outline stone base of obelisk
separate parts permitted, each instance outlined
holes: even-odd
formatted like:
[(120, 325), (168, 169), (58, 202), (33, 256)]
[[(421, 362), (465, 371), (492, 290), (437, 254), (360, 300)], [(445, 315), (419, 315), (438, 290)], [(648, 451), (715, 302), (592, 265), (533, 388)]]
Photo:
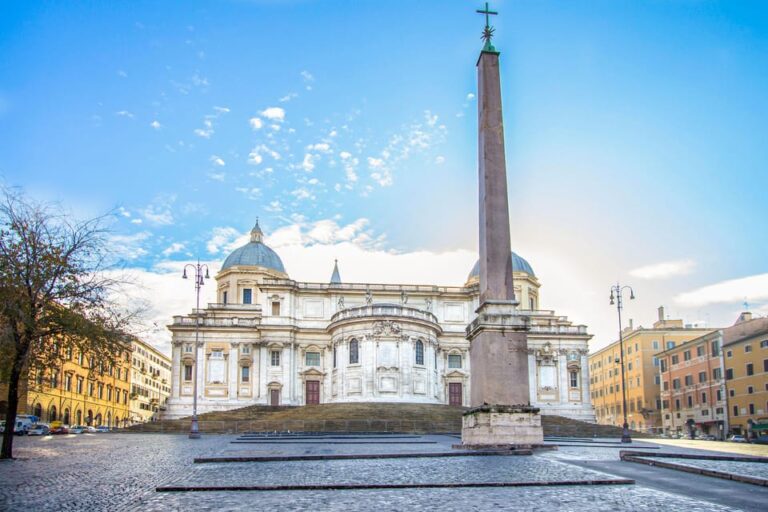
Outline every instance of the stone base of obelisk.
[(519, 449), (544, 447), (543, 442), (543, 433), (539, 409), (528, 405), (483, 405), (472, 409), (464, 413), (463, 417), (462, 438), (461, 448), (468, 449)]

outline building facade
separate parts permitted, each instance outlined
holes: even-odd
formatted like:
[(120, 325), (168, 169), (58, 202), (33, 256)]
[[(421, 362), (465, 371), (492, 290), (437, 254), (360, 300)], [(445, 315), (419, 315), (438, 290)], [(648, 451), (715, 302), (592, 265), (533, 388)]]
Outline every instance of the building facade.
[[(708, 333), (712, 330), (684, 326), (682, 320), (665, 318), (664, 308), (660, 306), (657, 320), (650, 329), (641, 327), (634, 328), (632, 324), (624, 330), (624, 372), (627, 400), (627, 421), (631, 429), (640, 431), (656, 433), (662, 430), (662, 407), (660, 391), (659, 354), (680, 344)], [(589, 356), (589, 366), (591, 397), (598, 423), (620, 426), (624, 423), (620, 342), (616, 341)]]
[[(65, 424), (119, 427), (127, 425), (129, 416), (130, 364), (130, 354), (128, 350), (117, 359), (113, 365), (97, 361), (91, 356), (71, 348), (61, 348), (63, 357), (60, 365), (56, 368), (40, 371), (31, 369), (29, 378), (21, 383), (21, 388), (18, 413), (37, 416), (41, 422), (61, 421)], [(8, 385), (3, 383), (0, 387), (0, 396), (7, 397)]]
[(731, 433), (747, 435), (765, 434), (768, 429), (768, 318), (752, 318), (751, 313), (742, 313), (736, 324), (723, 330), (723, 340), (722, 361), (727, 391), (727, 401), (728, 421)]
[[(165, 417), (177, 417), (191, 415), (196, 377), (199, 412), (225, 410), (253, 404), (294, 405), (340, 402), (405, 402), (468, 405), (470, 368), (465, 330), (478, 306), (478, 271), (477, 264), (463, 287), (343, 283), (336, 265), (329, 284), (291, 281), (278, 255), (263, 243), (263, 234), (257, 224), (251, 232), (251, 242), (231, 253), (216, 276), (217, 302), (189, 315), (175, 316), (169, 328), (172, 333), (172, 394)], [(593, 421), (587, 370), (587, 344), (590, 337), (585, 326), (572, 324), (567, 318), (539, 308), (540, 285), (529, 263), (513, 253), (515, 293), (530, 324), (528, 343), (530, 401), (546, 414), (556, 414)], [(199, 323), (199, 344), (195, 346), (195, 330)]]
[(727, 422), (725, 381), (721, 361), (721, 353), (723, 330), (718, 330), (683, 343), (658, 354), (659, 364), (658, 368), (661, 379), (661, 409), (663, 432), (667, 434), (681, 434), (689, 436), (713, 435), (718, 439), (724, 439), (728, 432)]
[(159, 414), (165, 410), (171, 389), (171, 362), (169, 357), (150, 345), (134, 337), (131, 341), (131, 366), (130, 423), (142, 423), (159, 419)]

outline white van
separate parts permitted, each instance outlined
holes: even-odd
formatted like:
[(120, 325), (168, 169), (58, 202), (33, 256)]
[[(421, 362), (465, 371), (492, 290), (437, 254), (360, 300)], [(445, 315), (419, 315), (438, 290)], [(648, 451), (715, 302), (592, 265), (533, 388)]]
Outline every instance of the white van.
[(39, 421), (39, 417), (32, 415), (17, 415), (15, 424), (14, 433), (17, 435), (25, 435), (30, 428)]

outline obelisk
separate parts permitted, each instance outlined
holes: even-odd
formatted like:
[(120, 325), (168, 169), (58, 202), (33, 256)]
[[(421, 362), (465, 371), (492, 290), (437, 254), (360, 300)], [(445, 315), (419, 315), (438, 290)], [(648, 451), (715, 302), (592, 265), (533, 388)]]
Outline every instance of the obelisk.
[(486, 24), (483, 36), (485, 43), (477, 63), (478, 72), (479, 156), (479, 242), (480, 254), (479, 305), (476, 318), (467, 328), (467, 337), (470, 343), (471, 383), (471, 409), (463, 415), (462, 446), (484, 448), (490, 446), (516, 447), (537, 445), (543, 442), (539, 410), (530, 405), (527, 339), (528, 318), (517, 313), (513, 282), (510, 230), (499, 63), (499, 53), (491, 43), (493, 29), (488, 22), (488, 15), (498, 14), (489, 10), (487, 2), (484, 10), (478, 12), (486, 15)]

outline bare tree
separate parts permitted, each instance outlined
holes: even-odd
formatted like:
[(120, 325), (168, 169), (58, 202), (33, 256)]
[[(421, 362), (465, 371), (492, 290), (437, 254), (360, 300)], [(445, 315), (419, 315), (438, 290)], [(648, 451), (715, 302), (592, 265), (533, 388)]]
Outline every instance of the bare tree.
[(64, 355), (74, 350), (88, 354), (101, 364), (113, 364), (127, 349), (125, 330), (135, 317), (118, 306), (114, 295), (119, 283), (108, 273), (106, 216), (80, 222), (71, 219), (50, 206), (32, 201), (12, 190), (1, 190), (0, 195), (0, 378), (8, 384), (6, 427), (3, 436), (0, 458), (12, 458), (13, 430), (19, 404), (20, 384), (29, 378), (30, 370), (37, 372), (60, 366)]

